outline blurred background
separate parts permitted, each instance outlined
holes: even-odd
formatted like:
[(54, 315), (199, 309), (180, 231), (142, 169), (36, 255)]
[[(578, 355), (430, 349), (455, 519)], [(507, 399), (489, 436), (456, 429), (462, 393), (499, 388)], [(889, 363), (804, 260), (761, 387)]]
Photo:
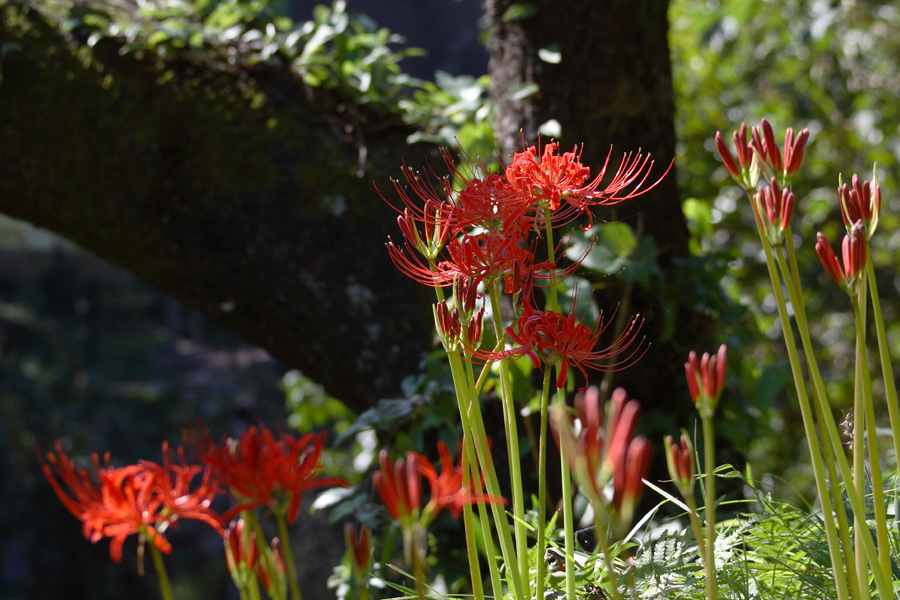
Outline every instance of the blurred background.
[[(43, 478), (34, 453), (61, 439), (66, 449), (86, 462), (91, 452), (110, 452), (117, 463), (159, 459), (161, 441), (180, 442), (182, 429), (201, 421), (216, 437), (260, 422), (303, 430), (325, 428), (337, 442), (328, 467), (359, 485), (331, 519), (322, 510), (298, 531), (298, 544), (308, 537), (331, 549), (312, 548), (309, 598), (330, 597), (325, 581), (343, 552), (338, 521), (348, 515), (379, 522), (365, 478), (373, 453), (372, 430), (399, 449), (421, 447), (426, 432), (452, 426), (454, 408), (439, 369), (426, 359), (420, 370), (397, 373), (397, 393), (346, 406), (328, 395), (319, 384), (222, 325), (66, 239), (17, 219), (0, 216), (0, 545), (0, 599), (157, 598), (155, 578), (137, 576), (134, 539), (126, 547), (123, 566), (111, 563), (106, 542), (90, 545)], [(729, 388), (720, 410), (719, 436), (729, 441), (722, 458), (755, 475), (760, 485), (802, 505), (812, 485), (772, 298), (747, 200), (717, 161), (712, 136), (769, 119), (779, 139), (787, 126), (811, 129), (804, 167), (793, 185), (799, 199), (794, 226), (810, 311), (818, 316), (816, 330), (838, 419), (849, 404), (849, 366), (853, 352), (849, 307), (820, 267), (812, 246), (816, 230), (825, 232), (836, 248), (842, 231), (835, 190), (839, 173), (870, 179), (876, 161), (884, 200), (874, 256), (892, 348), (899, 350), (897, 280), (900, 132), (899, 12), (894, 3), (869, 0), (670, 0), (666, 35), (671, 59), (678, 194), (689, 234), (689, 254), (663, 265), (639, 243), (627, 244), (600, 269), (605, 286), (636, 285), (657, 301), (653, 309), (676, 320), (684, 309), (697, 316), (699, 352), (729, 343)], [(395, 57), (398, 68), (378, 98), (378, 87), (329, 90), (326, 94), (352, 96), (368, 110), (378, 106), (409, 128), (409, 143), (460, 145), (475, 156), (492, 157), (491, 119), (495, 116), (488, 82), (487, 16), (477, 1), (351, 1), (313, 10), (316, 2), (226, 2), (241, 9), (242, 33), (262, 31), (279, 18), (286, 33), (343, 13), (360, 26), (345, 36), (369, 34), (384, 26), (400, 36), (383, 45), (401, 54), (409, 47), (425, 50)], [(176, 550), (168, 562), (179, 598), (231, 598), (235, 594), (220, 556), (220, 540), (213, 532), (186, 524), (170, 535)], [(74, 42), (75, 53), (91, 48), (92, 35), (130, 36), (128, 28), (110, 29), (108, 24), (126, 20), (118, 13), (100, 26), (95, 13), (110, 12), (110, 3), (14, 3), (3, 9), (4, 29), (13, 30), (22, 11), (34, 11)], [(644, 419), (643, 430), (656, 437), (692, 425), (690, 401), (681, 388), (660, 388)], [(167, 9), (182, 19), (209, 18), (211, 2), (126, 3), (139, 22), (158, 27)], [(21, 41), (0, 41), (0, 70), (22, 52)], [(532, 17), (529, 1), (506, 5), (508, 21)], [(0, 79), (0, 119), (12, 105), (9, 78)], [(603, 36), (610, 23), (593, 23), (578, 35)], [(177, 35), (153, 42), (171, 55)], [(579, 94), (579, 81), (574, 81), (558, 95)], [(393, 156), (369, 156), (368, 160), (400, 164)], [(691, 289), (690, 297), (673, 298), (672, 289)], [(653, 404), (678, 406), (679, 410), (653, 411)], [(584, 78), (604, 78), (604, 72), (585, 71)], [(7, 202), (16, 203), (15, 189), (6, 189)], [(634, 272), (663, 273), (634, 279)], [(41, 169), (52, 180), (54, 164)], [(452, 429), (439, 435), (454, 440)]]

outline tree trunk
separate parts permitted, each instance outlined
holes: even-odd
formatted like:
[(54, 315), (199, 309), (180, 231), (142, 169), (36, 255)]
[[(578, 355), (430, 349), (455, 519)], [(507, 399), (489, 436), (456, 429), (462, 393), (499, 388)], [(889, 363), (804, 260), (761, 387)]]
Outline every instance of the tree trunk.
[[(492, 93), (498, 105), (498, 143), (504, 156), (534, 142), (551, 119), (559, 123), (559, 132), (542, 138), (557, 137), (563, 151), (584, 143), (582, 162), (596, 172), (603, 164), (612, 144), (611, 169), (615, 169), (624, 152), (637, 151), (650, 152), (656, 161), (652, 181), (661, 176), (675, 156), (674, 99), (668, 41), (667, 0), (572, 0), (562, 3), (557, 0), (485, 0), (490, 30), (489, 43)], [(662, 389), (671, 389), (675, 381), (683, 382), (682, 367), (687, 347), (696, 342), (699, 318), (660, 289), (632, 289), (604, 280), (604, 286), (613, 292), (599, 299), (607, 307), (633, 295), (628, 311), (645, 313), (647, 337), (655, 343), (646, 357), (633, 369), (617, 376), (617, 382), (639, 398), (650, 400)], [(599, 221), (627, 221), (639, 235), (651, 236), (659, 249), (658, 262), (667, 280), (680, 259), (688, 256), (688, 234), (673, 168), (651, 192), (598, 212)], [(536, 84), (536, 91), (524, 96), (525, 85)]]
[(369, 114), (357, 106), (307, 90), (289, 69), (267, 66), (217, 71), (152, 55), (121, 54), (118, 43), (103, 40), (90, 50), (67, 40), (25, 4), (15, 1), (0, 9), (0, 39), (5, 40), (0, 89), (0, 211), (60, 234), (230, 328), (289, 367), (296, 367), (357, 411), (397, 392), (402, 377), (418, 371), (420, 359), (430, 344), (432, 292), (401, 276), (391, 263), (383, 244), (396, 229), (396, 213), (379, 198), (372, 181), (387, 188), (405, 156), (420, 165), (430, 148), (406, 146), (409, 129), (393, 117)]

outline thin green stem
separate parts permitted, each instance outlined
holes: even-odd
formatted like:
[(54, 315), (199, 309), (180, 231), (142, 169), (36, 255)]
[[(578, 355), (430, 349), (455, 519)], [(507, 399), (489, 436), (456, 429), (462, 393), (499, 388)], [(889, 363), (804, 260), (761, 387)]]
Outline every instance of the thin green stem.
[(715, 574), (714, 568), (711, 570), (707, 564), (705, 538), (699, 518), (695, 499), (692, 495), (684, 497), (688, 508), (688, 515), (698, 548), (698, 554), (703, 561), (707, 579), (710, 579), (710, 573), (714, 578)]
[[(498, 498), (502, 496), (493, 463), (478, 400), (467, 393), (466, 377), (461, 357), (451, 352), (447, 352), (455, 387), (460, 411), (464, 427), (469, 424), (481, 474), (484, 478), (489, 495)], [(507, 565), (516, 565), (517, 561), (508, 519), (503, 506), (497, 503), (491, 503), (491, 510), (495, 526), (497, 530), (503, 559)], [(526, 596), (523, 594), (518, 569), (508, 569), (508, 581), (514, 597), (518, 600), (525, 600)], [(495, 587), (495, 596), (501, 592)], [(493, 562), (493, 556), (489, 556), (488, 560)]]
[[(622, 592), (619, 588), (618, 575), (615, 568), (614, 559), (610, 550), (608, 520), (606, 517), (605, 507), (594, 507), (595, 515), (595, 519), (594, 528), (595, 538), (599, 544), (604, 557), (604, 568), (607, 576), (614, 600), (623, 600)], [(568, 598), (574, 598), (571, 594)]]
[(861, 391), (861, 399), (866, 424), (868, 453), (872, 481), (873, 509), (876, 528), (876, 536), (880, 567), (887, 577), (891, 577), (891, 568), (890, 543), (888, 535), (882, 473), (873, 402), (872, 397), (872, 384), (869, 372), (865, 339), (865, 322), (864, 307), (861, 303), (866, 302), (864, 281), (859, 290), (860, 299), (852, 299), (857, 333), (857, 369)]
[(282, 543), (281, 547), (284, 557), (288, 578), (290, 593), (292, 600), (302, 600), (296, 569), (293, 558), (289, 533), (287, 527), (287, 522), (284, 514), (280, 512), (275, 512), (275, 519), (280, 538)]
[[(577, 598), (575, 590), (574, 537), (574, 519), (573, 512), (570, 467), (565, 452), (560, 450), (561, 487), (564, 530), (564, 545), (566, 557), (565, 568), (566, 598), (571, 599)], [(563, 403), (563, 390), (557, 389), (557, 401), (561, 406)], [(543, 561), (543, 556), (537, 558)]]
[[(842, 566), (843, 560), (837, 534), (832, 517), (832, 508), (828, 487), (825, 479), (821, 453), (816, 435), (815, 425), (794, 337), (783, 294), (781, 280), (773, 256), (772, 249), (764, 232), (757, 213), (757, 227), (764, 253), (777, 308), (797, 394), (805, 434), (810, 452), (811, 461), (818, 496), (822, 505), (824, 526), (833, 568), (833, 573), (838, 600), (847, 600), (848, 594), (846, 580)], [(793, 278), (788, 274), (786, 282), (793, 282)], [(784, 237), (791, 239), (789, 228)], [(805, 322), (798, 327), (802, 332), (805, 327)], [(787, 284), (789, 291), (794, 289), (794, 285)], [(795, 294), (791, 292), (792, 300)]]
[[(500, 390), (505, 422), (505, 431), (509, 461), (510, 481), (518, 568), (522, 590), (526, 596), (530, 596), (528, 540), (524, 504), (524, 489), (522, 481), (515, 406), (513, 400), (507, 360), (501, 359), (499, 363)], [(501, 305), (499, 285), (496, 281), (488, 286), (496, 336), (498, 340), (502, 339), (503, 332), (501, 320)]]
[(715, 483), (715, 460), (714, 435), (712, 417), (701, 417), (704, 442), (704, 486), (706, 499), (705, 516), (707, 526), (706, 543), (706, 562), (707, 579), (706, 584), (707, 600), (718, 600), (718, 589), (715, 565), (716, 520), (715, 513), (716, 508)]
[(866, 254), (869, 258), (867, 262), (867, 279), (870, 292), (878, 344), (880, 362), (885, 390), (885, 395), (891, 427), (895, 460), (900, 466), (900, 406), (898, 402), (897, 391), (891, 363), (884, 321), (880, 304), (873, 263), (867, 241)]
[(538, 460), (539, 488), (536, 558), (536, 583), (535, 598), (544, 598), (545, 561), (544, 556), (546, 548), (546, 508), (547, 504), (546, 493), (547, 484), (546, 479), (547, 427), (549, 408), (549, 401), (551, 377), (551, 368), (545, 368), (541, 400)]
[[(826, 422), (833, 423), (833, 415), (825, 410), (828, 404), (826, 400), (820, 402), (813, 387), (813, 405), (815, 412), (815, 417), (823, 444), (821, 448), (823, 463), (828, 471), (827, 480), (835, 483), (826, 487), (831, 495), (831, 504), (826, 500), (822, 503), (823, 515), (830, 515), (832, 505), (837, 519), (837, 532), (840, 538), (840, 548), (844, 549), (845, 561), (834, 563), (835, 556), (840, 557), (840, 549), (833, 552), (829, 536), (829, 548), (834, 565), (845, 564), (847, 568), (847, 583), (851, 600), (860, 600), (861, 591), (855, 557), (856, 553), (850, 539), (850, 529), (844, 508), (844, 501), (841, 491), (834, 458), (835, 449), (825, 442), (828, 438)], [(808, 323), (805, 310), (806, 304), (802, 300), (802, 288), (800, 283), (798, 267), (790, 227), (785, 234), (788, 262), (787, 269), (784, 264), (784, 258), (779, 248), (778, 259), (780, 268), (790, 295), (799, 332), (808, 332)], [(810, 372), (819, 373), (814, 354), (809, 353), (806, 358)], [(825, 519), (826, 536), (833, 525), (830, 519)], [(819, 448), (818, 443), (811, 439), (807, 432), (807, 438)], [(836, 451), (844, 452), (842, 448)], [(867, 590), (863, 595), (868, 596)]]
[[(852, 484), (853, 476), (843, 449), (843, 445), (833, 419), (825, 418), (824, 422), (827, 435), (837, 461), (840, 474), (846, 485), (847, 495), (855, 516), (865, 516), (864, 499), (858, 494)], [(801, 413), (803, 410), (803, 403), (807, 401), (799, 359), (783, 297), (773, 269), (775, 265), (770, 265), (770, 275), (776, 295), (783, 331), (795, 381), (799, 394), (802, 387)], [(803, 324), (798, 319), (798, 328), (814, 393), (813, 398), (820, 406), (822, 415), (828, 415), (830, 410), (824, 386), (804, 318)], [(832, 542), (833, 528), (833, 520), (827, 517), (831, 513), (824, 510), (827, 499), (827, 490), (820, 488), (817, 480), (817, 491), (823, 506), (824, 521), (833, 565), (841, 565), (843, 559), (831, 545), (837, 542), (836, 536)], [(868, 529), (864, 528), (860, 533), (865, 554), (870, 564), (875, 565), (879, 563), (875, 544)], [(802, 309), (796, 309), (802, 302), (799, 286), (792, 285), (794, 278), (785, 271), (785, 280), (795, 311), (795, 318), (805, 314)], [(891, 598), (889, 581), (880, 568), (872, 568), (879, 594), (886, 598)], [(846, 597), (846, 593), (843, 569), (835, 566), (833, 570), (839, 597)], [(771, 257), (770, 248), (764, 234), (760, 230), (768, 265)], [(784, 260), (779, 248), (779, 265), (785, 270)], [(807, 430), (808, 442), (812, 449), (812, 438)], [(784, 236), (791, 240), (789, 228)], [(813, 458), (815, 472), (815, 461), (821, 457)]]
[(163, 600), (173, 600), (171, 587), (161, 552), (150, 539), (147, 544), (150, 547), (150, 551), (158, 579)]

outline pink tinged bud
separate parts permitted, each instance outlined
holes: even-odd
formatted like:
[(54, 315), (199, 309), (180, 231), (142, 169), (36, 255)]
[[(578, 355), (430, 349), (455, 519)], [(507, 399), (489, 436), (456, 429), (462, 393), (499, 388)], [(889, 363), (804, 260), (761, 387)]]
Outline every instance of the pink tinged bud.
[(742, 169), (748, 167), (752, 159), (752, 152), (749, 147), (747, 141), (747, 129), (746, 124), (742, 123), (738, 133), (737, 131), (734, 136), (734, 142), (739, 164)]
[(648, 441), (642, 436), (638, 436), (631, 441), (626, 452), (620, 458), (615, 468), (613, 505), (623, 524), (630, 524), (635, 507), (639, 501), (643, 490), (643, 479), (649, 471), (652, 455), (652, 450)]
[(683, 496), (687, 497), (691, 494), (694, 483), (694, 473), (693, 469), (694, 461), (692, 444), (685, 434), (681, 434), (680, 443), (676, 443), (671, 435), (666, 436), (664, 443), (669, 474)]
[(823, 266), (827, 272), (837, 284), (841, 285), (843, 282), (843, 274), (836, 257), (827, 239), (822, 232), (818, 232), (815, 249)]
[(421, 252), (423, 251), (423, 244), (414, 220), (410, 214), (408, 209), (404, 209), (404, 213), (398, 216), (397, 219), (398, 225), (404, 237), (409, 245)]
[(717, 358), (716, 362), (717, 370), (715, 375), (717, 383), (716, 388), (716, 399), (720, 396), (725, 384), (727, 349), (726, 344), (721, 344), (717, 352)]
[(865, 239), (865, 226), (861, 219), (852, 226), (850, 234), (846, 235), (843, 241), (842, 248), (842, 253), (844, 265), (844, 273), (847, 280), (851, 280), (856, 278), (864, 271), (866, 264)]
[(741, 171), (731, 154), (721, 133), (717, 131), (715, 138), (715, 142), (721, 159), (726, 169), (732, 177), (740, 177)]
[[(607, 425), (607, 437), (610, 441), (606, 450), (605, 463), (609, 468), (613, 468), (627, 449), (636, 428), (640, 411), (640, 403), (635, 400), (628, 400), (624, 405), (614, 421), (611, 418)], [(612, 435), (608, 432), (612, 426)], [(619, 388), (624, 396), (625, 391)]]
[(361, 526), (358, 533), (356, 528), (352, 523), (348, 523), (345, 529), (345, 539), (349, 552), (354, 572), (358, 572), (364, 574), (368, 571), (371, 561), (372, 551), (370, 537), (370, 529), (365, 525)]
[(773, 129), (766, 119), (762, 119), (762, 127), (764, 138), (765, 136), (766, 149), (770, 162), (775, 172), (779, 174), (783, 172), (783, 165), (780, 150), (775, 142)]
[(805, 127), (794, 140), (793, 135), (793, 131), (789, 127), (788, 132), (792, 140), (789, 142), (786, 135), (785, 152), (785, 163), (784, 168), (786, 173), (790, 175), (796, 173), (800, 167), (804, 156), (805, 150), (809, 137), (809, 130)]
[(767, 149), (762, 139), (762, 137), (757, 127), (753, 127), (751, 130), (751, 140), (749, 146), (759, 157), (761, 161), (765, 162), (767, 157)]
[(468, 334), (468, 343), (471, 348), (475, 348), (481, 345), (483, 329), (483, 319), (485, 311), (483, 307), (472, 317), (469, 323), (467, 332)]
[(685, 368), (686, 378), (692, 400), (696, 404), (699, 397), (699, 365), (696, 352), (692, 351), (689, 354), (688, 360), (685, 364)]

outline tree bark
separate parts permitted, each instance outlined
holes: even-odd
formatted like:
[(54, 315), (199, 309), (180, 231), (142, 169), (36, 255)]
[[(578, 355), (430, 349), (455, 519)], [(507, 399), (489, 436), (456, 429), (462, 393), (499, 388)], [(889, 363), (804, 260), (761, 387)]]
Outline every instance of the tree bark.
[(389, 188), (389, 176), (399, 174), (403, 158), (420, 165), (430, 147), (408, 147), (405, 140), (411, 130), (394, 117), (371, 114), (347, 102), (305, 89), (298, 77), (287, 69), (269, 65), (218, 71), (149, 55), (121, 54), (118, 43), (103, 40), (90, 50), (65, 38), (25, 4), (14, 1), (0, 9), (0, 39), (5, 40), (0, 89), (0, 212), (54, 231), (227, 326), (289, 367), (296, 367), (354, 409), (361, 410), (397, 392), (401, 378), (418, 370), (421, 357), (430, 345), (432, 292), (398, 274), (383, 245), (396, 228), (396, 213), (379, 198), (372, 181)]

